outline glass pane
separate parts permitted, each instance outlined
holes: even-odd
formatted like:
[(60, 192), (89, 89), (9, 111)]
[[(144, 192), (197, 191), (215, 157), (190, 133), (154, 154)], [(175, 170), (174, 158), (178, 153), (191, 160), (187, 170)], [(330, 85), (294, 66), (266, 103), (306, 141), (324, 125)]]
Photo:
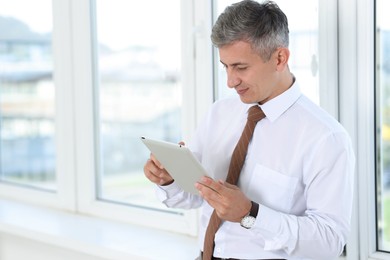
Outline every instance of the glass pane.
[[(289, 63), (290, 70), (296, 77), (300, 84), (301, 91), (319, 105), (319, 86), (318, 63), (318, 30), (319, 26), (318, 22), (319, 18), (318, 13), (318, 1), (308, 0), (290, 1), (292, 0), (278, 0), (277, 3), (286, 15), (288, 19), (290, 34), (290, 39), (289, 48), (291, 52)], [(215, 90), (216, 94), (216, 99), (236, 93), (226, 86), (226, 73), (222, 65), (219, 64), (219, 59), (217, 56), (215, 66), (216, 82), (217, 86)], [(215, 20), (218, 16), (224, 10), (226, 6), (239, 1), (235, 0), (214, 0), (216, 9)], [(302, 9), (296, 6), (304, 6), (306, 15), (302, 15)]]
[(376, 82), (377, 93), (376, 100), (379, 112), (377, 116), (377, 128), (380, 129), (378, 139), (378, 146), (377, 189), (377, 215), (378, 231), (377, 236), (378, 246), (378, 250), (390, 252), (390, 18), (387, 11), (390, 7), (390, 2), (386, 0), (376, 0), (376, 15), (377, 31), (376, 40), (376, 55), (377, 59)]
[(25, 185), (52, 190), (56, 190), (55, 161), (55, 125), (54, 121), (55, 111), (54, 101), (55, 97), (55, 90), (52, 77), (53, 72), (52, 59), (52, 15), (51, 0), (2, 0), (0, 4), (0, 161), (0, 181), (5, 182)]
[(156, 200), (154, 186), (144, 177), (143, 166), (149, 156), (149, 152), (140, 141), (140, 137), (144, 136), (178, 143), (181, 139), (181, 113), (182, 95), (180, 77), (181, 66), (180, 35), (180, 0), (160, 1), (96, 0), (96, 9), (97, 25), (96, 29), (98, 46), (98, 73), (99, 79), (98, 94), (100, 158), (99, 191), (98, 198), (138, 206), (161, 209), (166, 208)]

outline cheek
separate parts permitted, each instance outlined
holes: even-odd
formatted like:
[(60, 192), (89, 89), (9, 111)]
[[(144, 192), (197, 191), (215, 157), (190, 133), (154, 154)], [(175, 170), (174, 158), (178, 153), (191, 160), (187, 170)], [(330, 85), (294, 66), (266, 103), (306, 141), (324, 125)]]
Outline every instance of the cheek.
[(259, 74), (256, 74), (251, 77), (249, 77), (247, 82), (249, 86), (250, 85), (254, 92), (261, 92), (265, 91), (264, 86), (266, 86), (266, 79), (263, 75)]
[(253, 79), (252, 80), (250, 84), (251, 88), (251, 96), (257, 100), (257, 101), (261, 101), (266, 99), (270, 96), (272, 95), (272, 85), (270, 80), (266, 77), (257, 77)]

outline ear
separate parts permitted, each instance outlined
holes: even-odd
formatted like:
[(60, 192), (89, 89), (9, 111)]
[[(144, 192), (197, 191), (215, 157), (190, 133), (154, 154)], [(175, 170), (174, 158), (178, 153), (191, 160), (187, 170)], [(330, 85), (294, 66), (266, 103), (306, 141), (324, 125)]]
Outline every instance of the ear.
[(290, 54), (290, 52), (288, 48), (278, 48), (275, 53), (276, 57), (275, 56), (276, 62), (276, 70), (278, 71), (282, 71), (288, 66), (288, 62)]

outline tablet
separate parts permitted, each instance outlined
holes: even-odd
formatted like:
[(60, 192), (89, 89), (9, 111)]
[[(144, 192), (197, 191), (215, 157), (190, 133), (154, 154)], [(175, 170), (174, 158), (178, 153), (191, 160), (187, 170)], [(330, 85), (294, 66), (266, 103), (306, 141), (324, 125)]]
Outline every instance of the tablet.
[(194, 194), (199, 195), (198, 191), (193, 185), (200, 180), (204, 176), (209, 176), (205, 170), (190, 150), (190, 149), (182, 145), (163, 141), (150, 139), (145, 137), (141, 137), (142, 141), (156, 158), (164, 167), (169, 173), (178, 185), (185, 191)]

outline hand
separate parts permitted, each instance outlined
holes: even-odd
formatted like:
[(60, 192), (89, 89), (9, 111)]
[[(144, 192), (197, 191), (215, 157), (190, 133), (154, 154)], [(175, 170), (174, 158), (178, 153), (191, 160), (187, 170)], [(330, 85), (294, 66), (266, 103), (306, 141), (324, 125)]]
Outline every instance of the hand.
[(209, 205), (215, 209), (217, 214), (221, 219), (226, 220), (232, 222), (240, 222), (243, 217), (248, 214), (251, 208), (251, 202), (240, 189), (236, 186), (228, 183), (221, 180), (217, 181), (207, 177), (203, 177), (199, 182), (195, 184), (196, 187), (200, 193), (200, 194), (209, 204)]
[(174, 180), (157, 159), (151, 153), (150, 158), (149, 158), (144, 166), (144, 173), (147, 178), (152, 182), (158, 185), (163, 186), (171, 184)]
[[(144, 173), (147, 178), (152, 182), (156, 184), (161, 186), (165, 186), (171, 184), (174, 180), (161, 164), (154, 156), (152, 153), (144, 166)], [(179, 144), (184, 146), (186, 144), (182, 141), (180, 141)]]

